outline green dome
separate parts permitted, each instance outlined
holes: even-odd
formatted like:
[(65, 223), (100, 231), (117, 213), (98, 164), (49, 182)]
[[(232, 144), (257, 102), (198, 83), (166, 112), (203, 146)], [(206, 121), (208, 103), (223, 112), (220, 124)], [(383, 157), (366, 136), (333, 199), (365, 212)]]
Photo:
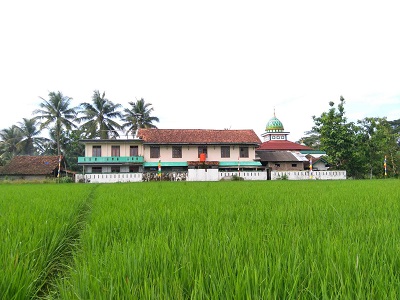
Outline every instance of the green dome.
[(280, 132), (284, 131), (284, 129), (283, 125), (279, 119), (278, 120), (275, 116), (269, 120), (266, 126), (266, 131), (275, 132)]

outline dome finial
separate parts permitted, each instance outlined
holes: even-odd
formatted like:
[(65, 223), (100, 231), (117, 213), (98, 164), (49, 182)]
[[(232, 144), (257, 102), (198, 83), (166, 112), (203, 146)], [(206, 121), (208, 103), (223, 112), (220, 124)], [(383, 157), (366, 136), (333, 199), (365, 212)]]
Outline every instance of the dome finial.
[(275, 105), (274, 108), (274, 117), (276, 117), (275, 110)]

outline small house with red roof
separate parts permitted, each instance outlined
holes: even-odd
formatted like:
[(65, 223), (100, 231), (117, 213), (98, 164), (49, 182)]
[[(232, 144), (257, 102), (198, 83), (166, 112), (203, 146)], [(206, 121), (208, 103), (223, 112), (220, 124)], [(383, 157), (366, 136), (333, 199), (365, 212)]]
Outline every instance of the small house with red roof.
[(59, 156), (14, 156), (8, 164), (2, 168), (0, 176), (5, 177), (12, 179), (39, 180), (50, 178), (54, 178), (58, 176), (58, 172), (60, 167), (60, 172), (65, 175), (64, 162), (63, 158), (61, 156), (61, 161), (59, 161)]

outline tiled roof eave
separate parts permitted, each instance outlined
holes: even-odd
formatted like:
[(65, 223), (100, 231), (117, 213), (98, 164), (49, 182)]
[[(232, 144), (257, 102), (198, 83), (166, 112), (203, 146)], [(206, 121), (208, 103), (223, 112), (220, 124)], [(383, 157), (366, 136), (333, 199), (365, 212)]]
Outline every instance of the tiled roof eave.
[(249, 145), (256, 146), (260, 145), (259, 143), (251, 142), (144, 142), (143, 145)]

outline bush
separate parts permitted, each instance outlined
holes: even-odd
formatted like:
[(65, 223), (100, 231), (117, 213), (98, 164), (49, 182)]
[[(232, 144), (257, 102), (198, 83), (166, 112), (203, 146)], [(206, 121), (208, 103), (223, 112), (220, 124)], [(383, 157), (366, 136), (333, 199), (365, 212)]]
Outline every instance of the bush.
[(280, 176), (277, 180), (288, 180), (289, 179), (287, 174), (284, 174)]
[(232, 177), (232, 181), (241, 181), (245, 179), (237, 175), (233, 175)]
[(74, 182), (72, 178), (73, 177), (70, 177), (66, 176), (68, 177), (63, 177), (59, 178), (59, 183), (72, 183)]

